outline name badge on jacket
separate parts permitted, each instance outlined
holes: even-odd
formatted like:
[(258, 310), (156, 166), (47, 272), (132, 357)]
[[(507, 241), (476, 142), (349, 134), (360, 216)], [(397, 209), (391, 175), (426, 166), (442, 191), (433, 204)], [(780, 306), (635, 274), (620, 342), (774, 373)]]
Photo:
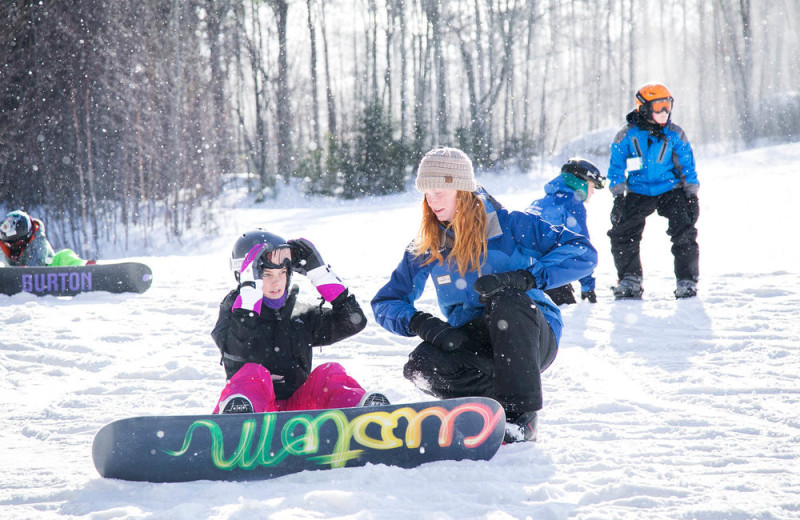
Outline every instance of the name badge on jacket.
[(450, 284), (451, 282), (451, 278), (449, 274), (445, 275), (435, 276), (437, 286), (438, 285), (443, 285)]
[(628, 158), (626, 166), (628, 171), (634, 171), (642, 169), (642, 158), (637, 156), (638, 157), (632, 157)]

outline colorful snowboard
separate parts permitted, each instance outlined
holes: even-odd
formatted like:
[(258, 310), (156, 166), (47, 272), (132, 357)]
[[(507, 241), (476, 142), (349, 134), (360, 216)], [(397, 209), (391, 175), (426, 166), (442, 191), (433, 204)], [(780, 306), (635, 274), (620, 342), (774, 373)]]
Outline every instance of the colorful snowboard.
[(95, 264), (82, 266), (58, 267), (10, 267), (0, 268), (0, 294), (10, 295), (23, 292), (38, 295), (70, 296), (85, 292), (104, 291), (115, 293), (131, 292), (144, 293), (152, 284), (152, 271), (146, 264), (131, 262), (123, 263)]
[(505, 421), (504, 409), (493, 399), (472, 397), (426, 402), (383, 406), (254, 414), (137, 417), (119, 420), (104, 426), (95, 436), (92, 452), (95, 466), (103, 477), (136, 481), (177, 482), (200, 480), (225, 480), (236, 481), (268, 479), (302, 471), (381, 464), (410, 468), (429, 462), (443, 460), (489, 460), (496, 452), (503, 441)]

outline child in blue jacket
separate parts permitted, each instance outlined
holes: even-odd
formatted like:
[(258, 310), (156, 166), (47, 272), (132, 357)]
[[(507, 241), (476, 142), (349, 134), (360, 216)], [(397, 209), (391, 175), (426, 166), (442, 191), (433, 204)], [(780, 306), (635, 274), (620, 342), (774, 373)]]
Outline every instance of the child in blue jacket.
[[(545, 185), (546, 196), (531, 203), (526, 211), (538, 215), (544, 220), (555, 225), (562, 225), (574, 232), (589, 238), (586, 222), (586, 209), (584, 205), (591, 197), (596, 189), (602, 189), (606, 179), (595, 165), (589, 161), (581, 158), (571, 158), (562, 167), (560, 175)], [(576, 303), (571, 283), (557, 288), (543, 291), (558, 305)], [(579, 280), (581, 287), (581, 299), (596, 304), (595, 279), (592, 273)]]
[(611, 154), (608, 177), (614, 201), (611, 216), (612, 228), (608, 233), (619, 281), (614, 290), (615, 298), (641, 298), (643, 274), (640, 256), (640, 245), (646, 218), (654, 212), (668, 219), (667, 233), (671, 238), (677, 287), (674, 292), (676, 299), (696, 296), (699, 273), (699, 250), (695, 225), (699, 215), (698, 196), (699, 185), (692, 148), (682, 128), (670, 121), (674, 99), (664, 84), (652, 83), (643, 86), (636, 93), (636, 109), (627, 115), (627, 123), (621, 128), (610, 147)]

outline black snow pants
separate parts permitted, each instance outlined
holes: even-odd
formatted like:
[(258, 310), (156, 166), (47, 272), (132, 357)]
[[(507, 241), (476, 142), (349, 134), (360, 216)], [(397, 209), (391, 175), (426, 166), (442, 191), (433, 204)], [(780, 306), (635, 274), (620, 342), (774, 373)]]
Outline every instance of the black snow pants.
[(698, 215), (696, 208), (696, 202), (690, 207), (689, 201), (683, 189), (677, 188), (658, 196), (648, 196), (630, 192), (624, 196), (623, 204), (616, 223), (612, 217), (612, 227), (608, 234), (611, 244), (611, 249), (618, 277), (620, 281), (627, 274), (642, 277), (642, 266), (640, 256), (640, 246), (646, 218), (656, 210), (659, 215), (668, 219), (667, 234), (671, 237), (672, 245), (671, 249), (674, 259), (674, 272), (677, 280), (689, 280), (698, 281), (699, 273), (699, 247), (697, 243), (697, 230), (695, 226)]
[(504, 289), (487, 304), (484, 315), (469, 322), (461, 327), (470, 339), (468, 344), (452, 352), (443, 352), (431, 343), (423, 342), (411, 353), (404, 369), (404, 375), (422, 390), (439, 398), (482, 396), (494, 398), (502, 404), (508, 418), (513, 419), (526, 412), (540, 410), (543, 404), (541, 374), (556, 358), (557, 343), (553, 332), (541, 311), (524, 292), (514, 289)]

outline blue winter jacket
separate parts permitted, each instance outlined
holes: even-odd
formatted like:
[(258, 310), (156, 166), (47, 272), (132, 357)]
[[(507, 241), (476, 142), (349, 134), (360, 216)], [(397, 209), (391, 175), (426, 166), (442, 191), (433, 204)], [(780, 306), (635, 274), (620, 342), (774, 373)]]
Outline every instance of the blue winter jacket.
[[(608, 176), (611, 189), (617, 184), (627, 182), (627, 187), (631, 192), (651, 196), (657, 196), (686, 184), (699, 184), (692, 149), (683, 129), (670, 121), (663, 130), (663, 138), (655, 137), (647, 130), (636, 124), (638, 113), (633, 111), (627, 116), (628, 123), (621, 128), (610, 147), (611, 154)], [(641, 157), (641, 168), (633, 170), (628, 169), (628, 159)]]
[[(410, 318), (418, 311), (413, 304), (422, 294), (429, 276), (433, 281), (440, 309), (451, 326), (458, 327), (483, 314), (485, 306), (478, 301), (479, 296), (472, 286), (479, 276), (492, 273), (528, 269), (534, 276), (538, 288), (527, 293), (543, 312), (558, 341), (561, 334), (562, 324), (560, 310), (541, 289), (556, 288), (591, 273), (597, 262), (597, 253), (586, 237), (575, 233), (562, 226), (553, 226), (536, 215), (517, 211), (509, 212), (499, 205), (495, 206), (481, 188), (475, 193), (483, 200), (487, 213), (486, 234), (488, 242), (488, 257), (479, 270), (468, 271), (462, 279), (455, 264), (436, 262), (421, 266), (428, 254), (415, 258), (409, 247), (387, 284), (381, 288), (371, 302), (376, 321), (390, 332), (409, 337), (414, 335), (409, 329)], [(449, 246), (445, 246), (441, 251), (445, 259), (449, 253)]]
[[(545, 221), (558, 226), (564, 226), (568, 229), (589, 239), (590, 237), (586, 223), (587, 215), (584, 203), (573, 188), (567, 185), (561, 174), (544, 186), (546, 196), (531, 203), (525, 211), (539, 216)], [(594, 276), (590, 274), (580, 279), (581, 291), (585, 292), (594, 290), (596, 285)]]

